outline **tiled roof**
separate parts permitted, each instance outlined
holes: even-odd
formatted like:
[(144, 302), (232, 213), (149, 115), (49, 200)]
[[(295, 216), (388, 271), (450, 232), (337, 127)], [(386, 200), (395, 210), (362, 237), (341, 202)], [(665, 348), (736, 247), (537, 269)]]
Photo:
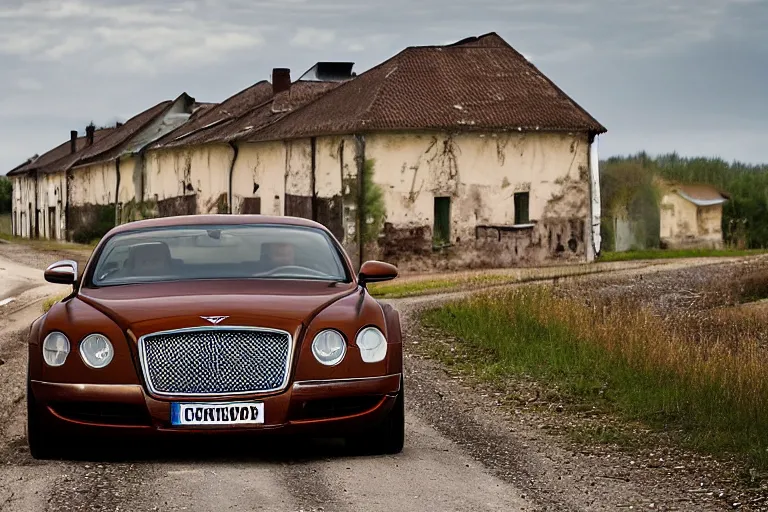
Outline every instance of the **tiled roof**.
[(167, 148), (190, 145), (198, 143), (200, 132), (206, 132), (234, 118), (267, 101), (272, 95), (272, 85), (267, 81), (261, 81), (236, 94), (219, 104), (214, 105), (195, 115), (186, 123), (163, 137), (150, 146), (150, 149), (162, 147)]
[(728, 194), (720, 191), (713, 186), (704, 184), (686, 184), (674, 186), (675, 190), (680, 196), (697, 205), (704, 206), (719, 204), (723, 203), (729, 198)]
[(246, 140), (274, 140), (377, 130), (429, 129), (459, 131), (469, 130), (574, 131), (590, 131), (602, 133), (607, 130), (500, 37), (493, 33), (477, 38), (470, 38), (448, 46), (410, 47), (386, 61), (338, 87), (280, 121), (250, 136)]
[(103, 138), (99, 141), (94, 140), (93, 144), (83, 152), (77, 160), (77, 164), (86, 164), (115, 157), (119, 151), (122, 144), (128, 140), (165, 112), (173, 103), (174, 101), (166, 100), (140, 113), (128, 120), (120, 126), (114, 129), (109, 136)]
[(199, 134), (193, 139), (192, 143), (228, 142), (241, 139), (281, 119), (292, 112), (340, 85), (338, 82), (297, 81), (292, 84), (290, 89), (276, 95), (269, 100), (259, 105), (237, 118), (225, 124), (219, 125)]
[[(70, 139), (51, 150), (45, 153), (30, 163), (18, 168), (8, 173), (8, 175), (15, 175), (24, 173), (29, 171), (38, 170), (45, 173), (58, 172), (63, 170), (83, 155), (83, 151), (86, 147), (86, 137), (78, 137), (76, 140), (76, 153), (71, 153)], [(109, 128), (97, 129), (94, 133), (94, 145), (113, 133), (116, 128), (111, 127)]]

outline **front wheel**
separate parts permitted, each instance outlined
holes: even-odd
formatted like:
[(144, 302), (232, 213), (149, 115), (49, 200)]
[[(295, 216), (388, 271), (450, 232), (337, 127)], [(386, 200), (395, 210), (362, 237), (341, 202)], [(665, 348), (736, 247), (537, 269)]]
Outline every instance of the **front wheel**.
[(403, 381), (401, 378), (401, 387), (396, 399), (394, 406), (385, 419), (378, 425), (370, 431), (348, 439), (349, 444), (355, 449), (374, 454), (396, 454), (402, 452), (404, 445), (405, 427), (404, 392)]

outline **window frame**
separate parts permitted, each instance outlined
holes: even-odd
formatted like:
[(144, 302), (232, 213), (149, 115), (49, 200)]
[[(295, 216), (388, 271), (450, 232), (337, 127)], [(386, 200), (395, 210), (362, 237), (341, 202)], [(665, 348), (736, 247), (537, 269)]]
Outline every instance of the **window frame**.
[[(530, 224), (530, 191), (513, 192), (513, 209), (514, 225), (521, 226)], [(519, 215), (519, 200), (524, 198), (525, 202), (525, 217), (523, 220)]]

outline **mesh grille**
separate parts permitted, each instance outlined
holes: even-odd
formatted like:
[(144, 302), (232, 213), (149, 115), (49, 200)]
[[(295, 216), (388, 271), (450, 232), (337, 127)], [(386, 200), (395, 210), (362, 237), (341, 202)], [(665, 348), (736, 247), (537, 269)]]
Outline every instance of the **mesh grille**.
[(283, 385), (286, 376), (288, 355), (290, 351), (290, 337), (285, 333), (265, 331), (218, 328), (212, 329), (149, 335), (143, 339), (144, 370), (152, 391), (169, 394), (218, 394), (260, 392), (278, 389)]

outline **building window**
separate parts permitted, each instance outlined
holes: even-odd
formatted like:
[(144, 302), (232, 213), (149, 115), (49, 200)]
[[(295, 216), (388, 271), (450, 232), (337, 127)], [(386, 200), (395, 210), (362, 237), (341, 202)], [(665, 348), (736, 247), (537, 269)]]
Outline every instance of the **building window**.
[(514, 223), (517, 225), (529, 223), (529, 192), (522, 192), (520, 193), (514, 193)]
[(450, 242), (450, 197), (434, 197), (434, 217), (433, 238), (436, 245), (446, 244)]

